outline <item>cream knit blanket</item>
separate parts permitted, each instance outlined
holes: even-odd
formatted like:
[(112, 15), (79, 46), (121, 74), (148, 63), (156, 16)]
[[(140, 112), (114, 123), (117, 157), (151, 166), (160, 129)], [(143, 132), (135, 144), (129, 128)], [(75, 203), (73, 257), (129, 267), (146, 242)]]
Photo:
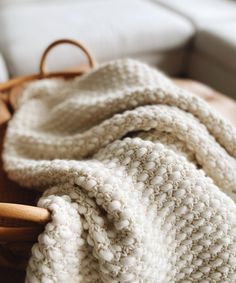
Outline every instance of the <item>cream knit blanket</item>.
[(107, 282), (111, 283), (132, 282), (146, 283), (193, 282), (207, 283), (222, 282), (236, 282), (236, 169), (236, 130), (203, 101), (176, 87), (161, 73), (143, 64), (130, 60), (122, 60), (109, 63), (86, 75), (67, 81), (56, 79), (34, 82), (26, 88), (18, 110), (9, 125), (5, 141), (4, 158), (5, 168), (11, 178), (26, 187), (35, 187), (44, 192), (38, 204), (52, 211), (52, 220), (47, 226), (32, 249), (32, 255), (27, 268), (26, 282), (94, 283)]

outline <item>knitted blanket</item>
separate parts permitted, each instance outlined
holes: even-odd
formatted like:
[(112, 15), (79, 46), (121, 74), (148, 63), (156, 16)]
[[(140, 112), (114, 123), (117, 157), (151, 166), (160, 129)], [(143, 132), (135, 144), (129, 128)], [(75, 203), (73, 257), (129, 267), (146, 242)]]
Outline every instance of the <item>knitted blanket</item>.
[(102, 66), (87, 75), (66, 81), (58, 79), (44, 80), (32, 83), (25, 90), (18, 109), (10, 123), (7, 131), (3, 156), (6, 171), (11, 179), (26, 187), (36, 188), (44, 192), (38, 205), (52, 211), (52, 219), (33, 247), (27, 270), (26, 282), (110, 283), (127, 282), (151, 283), (188, 282), (212, 283), (217, 282), (236, 282), (236, 162), (236, 130), (202, 100), (173, 85), (169, 79), (159, 72), (143, 64), (130, 60), (119, 60)]

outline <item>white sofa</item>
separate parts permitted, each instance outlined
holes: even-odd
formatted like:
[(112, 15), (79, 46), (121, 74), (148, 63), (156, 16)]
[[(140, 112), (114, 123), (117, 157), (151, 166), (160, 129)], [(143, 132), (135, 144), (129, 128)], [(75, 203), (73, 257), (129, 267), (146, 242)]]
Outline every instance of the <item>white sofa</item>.
[(189, 52), (186, 69), (186, 72), (189, 77), (199, 80), (235, 98), (236, 98), (236, 13), (236, 0), (157, 0), (157, 2), (163, 4), (165, 7), (174, 11), (190, 21), (194, 25), (195, 33)]
[[(0, 0), (0, 50), (5, 60), (10, 77), (37, 72), (40, 55), (46, 46), (55, 39), (67, 37), (78, 39), (87, 45), (95, 55), (99, 62), (124, 57), (130, 57), (138, 59), (159, 67), (171, 75), (184, 75), (204, 82), (236, 98), (236, 80), (234, 79), (236, 67), (236, 0), (71, 0), (67, 1), (53, 0)], [(56, 49), (49, 59), (49, 69), (59, 69), (78, 64), (83, 60), (78, 51), (69, 47)], [(2, 77), (0, 72), (0, 80), (6, 80), (6, 71)]]

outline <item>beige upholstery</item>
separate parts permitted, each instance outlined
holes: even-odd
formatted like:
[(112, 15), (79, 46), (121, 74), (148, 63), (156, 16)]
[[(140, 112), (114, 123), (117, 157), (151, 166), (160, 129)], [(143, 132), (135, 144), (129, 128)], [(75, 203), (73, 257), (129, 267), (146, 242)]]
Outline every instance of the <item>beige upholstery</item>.
[(225, 22), (236, 18), (236, 1), (232, 0), (154, 0), (159, 3), (160, 3), (164, 6), (188, 19), (193, 23), (195, 27), (200, 27), (205, 26), (210, 23)]
[(203, 82), (235, 98), (236, 98), (236, 83), (235, 79), (236, 67), (236, 1), (232, 0), (181, 0), (177, 1), (169, 0), (155, 0), (159, 3), (181, 15), (190, 21), (191, 21), (195, 28), (195, 33), (187, 66), (186, 73), (189, 77)]
[(225, 23), (220, 23), (209, 26), (201, 30), (196, 34), (195, 47), (198, 50), (214, 59), (220, 63), (224, 65), (224, 67), (228, 69), (236, 72), (236, 17), (235, 20), (229, 21)]
[[(100, 62), (123, 57), (133, 57), (137, 59), (141, 59), (150, 56), (150, 54), (160, 54), (169, 52), (180, 49), (186, 46), (193, 33), (193, 28), (189, 21), (162, 6), (147, 0), (121, 0), (117, 1), (99, 0), (94, 1), (45, 1), (43, 6), (41, 1), (29, 1), (20, 5), (7, 5), (0, 10), (0, 31), (3, 40), (0, 41), (10, 72), (12, 76), (36, 72), (38, 68), (38, 63), (40, 55), (45, 47), (54, 40), (63, 37), (79, 39), (88, 46)], [(63, 68), (69, 65), (77, 64), (81, 60), (75, 61), (79, 53), (70, 48), (68, 52), (60, 53), (56, 52), (51, 64), (56, 68)], [(174, 69), (179, 71), (183, 65), (173, 66)]]
[(189, 76), (196, 79), (213, 86), (219, 90), (235, 98), (236, 98), (236, 82), (235, 78), (236, 70), (236, 19), (228, 22), (211, 25), (198, 31), (196, 36), (194, 49), (188, 63)]
[(236, 99), (236, 88), (235, 71), (228, 69), (216, 59), (211, 58), (209, 55), (195, 51), (189, 57), (188, 76), (192, 78), (214, 87), (216, 89)]
[[(101, 0), (70, 0), (66, 1), (60, 0), (1, 0), (0, 5), (0, 49), (5, 59), (10, 76), (22, 75), (37, 72), (39, 59), (45, 46), (54, 40), (63, 37), (69, 37), (80, 40), (87, 45), (95, 55), (99, 62), (128, 57), (143, 61), (152, 65), (157, 66), (170, 75), (180, 75), (184, 74), (195, 79), (200, 80), (225, 93), (235, 97), (236, 47), (236, 0), (121, 0), (117, 1)], [(49, 56), (49, 69), (58, 70), (84, 63), (83, 59), (78, 51), (70, 47), (55, 49), (53, 55)], [(6, 78), (3, 74), (0, 67), (0, 81)]]
[(187, 62), (186, 61), (186, 48), (180, 48), (173, 50), (169, 51), (157, 52), (159, 51), (150, 52), (147, 54), (141, 54), (129, 56), (132, 58), (140, 61), (148, 63), (148, 64), (159, 68), (164, 72), (170, 75), (182, 74), (185, 71)]

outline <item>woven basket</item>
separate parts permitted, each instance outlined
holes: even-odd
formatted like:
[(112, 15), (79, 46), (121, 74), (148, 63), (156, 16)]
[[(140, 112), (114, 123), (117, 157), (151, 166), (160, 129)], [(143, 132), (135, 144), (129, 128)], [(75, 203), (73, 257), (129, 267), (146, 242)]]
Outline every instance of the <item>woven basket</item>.
[[(5, 267), (17, 269), (24, 269), (28, 260), (33, 243), (36, 242), (38, 234), (42, 231), (44, 226), (50, 219), (50, 213), (45, 209), (35, 206), (40, 195), (37, 191), (21, 188), (15, 183), (9, 180), (3, 170), (2, 161), (0, 159), (0, 267)], [(68, 39), (62, 39), (54, 42), (45, 49), (40, 62), (40, 71), (38, 74), (22, 77), (15, 78), (4, 83), (0, 84), (0, 153), (2, 150), (3, 140), (8, 121), (11, 117), (17, 105), (17, 100), (26, 84), (33, 81), (48, 78), (60, 77), (67, 79), (77, 76), (82, 75), (92, 69), (96, 66), (96, 62), (94, 58), (85, 46), (80, 43), (80, 42)], [(60, 72), (46, 72), (46, 61), (49, 51), (56, 46), (65, 43), (74, 45), (82, 50), (88, 59), (89, 64), (76, 69)]]

